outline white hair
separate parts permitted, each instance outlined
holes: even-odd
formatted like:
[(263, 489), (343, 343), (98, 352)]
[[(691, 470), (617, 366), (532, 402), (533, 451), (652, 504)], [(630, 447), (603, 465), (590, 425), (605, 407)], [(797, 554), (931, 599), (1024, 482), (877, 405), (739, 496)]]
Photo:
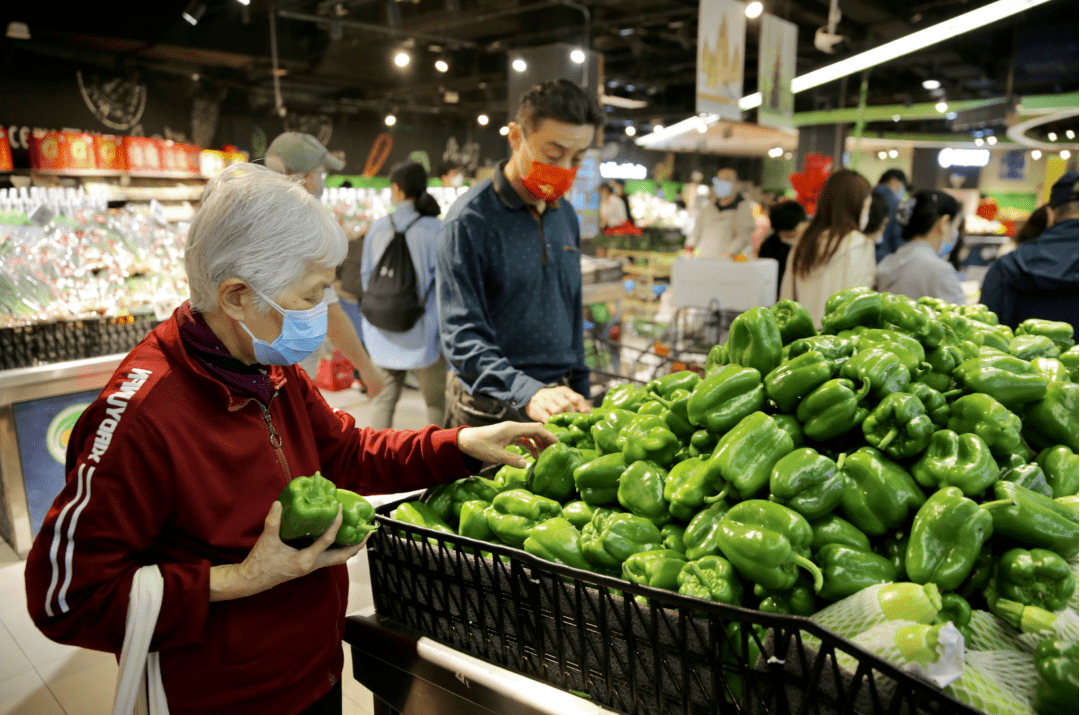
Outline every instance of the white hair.
[[(314, 265), (324, 269), (337, 267), (347, 255), (347, 241), (343, 231), (331, 214), (295, 180), (254, 164), (237, 164), (228, 167), (208, 183), (203, 193), (200, 207), (192, 221), (186, 242), (185, 261), (193, 309), (207, 314), (218, 310), (218, 287), (227, 279), (237, 277), (276, 301)], [(270, 306), (257, 298), (256, 307), (265, 312)]]

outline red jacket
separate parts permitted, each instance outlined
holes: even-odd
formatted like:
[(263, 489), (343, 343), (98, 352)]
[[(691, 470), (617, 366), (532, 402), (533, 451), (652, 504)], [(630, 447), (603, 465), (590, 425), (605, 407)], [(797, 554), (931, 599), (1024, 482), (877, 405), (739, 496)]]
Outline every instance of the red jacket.
[[(294, 715), (325, 694), (342, 674), (342, 633), (349, 585), (346, 566), (325, 568), (245, 599), (209, 603), (209, 567), (243, 561), (260, 534), (270, 506), (291, 478), (320, 472), (339, 486), (367, 494), (392, 493), (421, 488), (467, 475), (454, 431), (426, 428), (419, 432), (357, 429), (353, 417), (330, 408), (299, 367), (269, 367), (277, 391), (267, 410), (255, 398), (238, 396), (184, 348), (176, 320), (186, 306), (156, 328), (124, 361), (72, 431), (67, 457), (67, 482), (48, 514), (26, 562), (27, 609), (36, 624), (51, 640), (118, 654), (122, 648), (128, 599), (134, 571), (144, 564), (158, 564), (164, 579), (164, 599), (150, 649), (160, 651), (164, 685), (172, 715), (215, 712)], [(280, 448), (272, 446), (271, 427), (280, 437)]]

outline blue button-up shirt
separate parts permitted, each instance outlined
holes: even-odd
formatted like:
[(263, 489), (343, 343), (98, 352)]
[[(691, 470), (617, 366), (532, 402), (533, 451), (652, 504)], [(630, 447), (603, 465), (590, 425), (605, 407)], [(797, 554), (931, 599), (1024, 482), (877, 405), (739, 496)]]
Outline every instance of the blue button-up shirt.
[(492, 178), (479, 183), (458, 199), (447, 214), (439, 236), (436, 260), (436, 278), (442, 348), (447, 360), (470, 394), (482, 393), (522, 410), (539, 389), (566, 377), (575, 391), (588, 396), (589, 372), (584, 359), (579, 220), (567, 200), (550, 203), (542, 214), (521, 199), (505, 176), (502, 163)]

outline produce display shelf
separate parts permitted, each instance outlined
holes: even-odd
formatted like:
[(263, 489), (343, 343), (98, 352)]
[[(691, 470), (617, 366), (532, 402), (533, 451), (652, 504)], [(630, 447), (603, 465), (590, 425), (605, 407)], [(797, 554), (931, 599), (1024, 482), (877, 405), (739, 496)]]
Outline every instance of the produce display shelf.
[[(582, 692), (598, 705), (630, 715), (684, 715), (727, 712), (752, 713), (976, 713), (980, 712), (805, 618), (772, 614), (704, 601), (541, 560), (522, 551), (402, 523), (388, 517), (400, 501), (379, 507), (376, 519), (381, 525), (367, 546), (376, 613), (417, 630), (433, 640), (497, 666), (565, 690)], [(838, 654), (857, 662), (854, 673), (839, 666)], [(760, 658), (747, 657), (751, 644), (761, 651)]]
[(102, 178), (128, 176), (134, 178), (159, 179), (176, 179), (207, 180), (211, 177), (196, 173), (177, 171), (132, 171), (97, 169), (30, 169), (31, 175), (66, 177)]

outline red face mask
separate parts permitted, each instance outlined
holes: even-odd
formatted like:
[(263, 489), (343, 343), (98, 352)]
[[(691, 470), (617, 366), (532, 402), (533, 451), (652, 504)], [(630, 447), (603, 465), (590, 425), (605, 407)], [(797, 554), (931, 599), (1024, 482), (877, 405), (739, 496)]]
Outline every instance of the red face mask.
[(523, 146), (530, 155), (530, 167), (528, 172), (522, 174), (522, 183), (529, 193), (539, 199), (549, 202), (553, 202), (565, 194), (571, 188), (579, 168), (567, 169), (536, 161), (532, 157), (532, 152), (522, 138)]

